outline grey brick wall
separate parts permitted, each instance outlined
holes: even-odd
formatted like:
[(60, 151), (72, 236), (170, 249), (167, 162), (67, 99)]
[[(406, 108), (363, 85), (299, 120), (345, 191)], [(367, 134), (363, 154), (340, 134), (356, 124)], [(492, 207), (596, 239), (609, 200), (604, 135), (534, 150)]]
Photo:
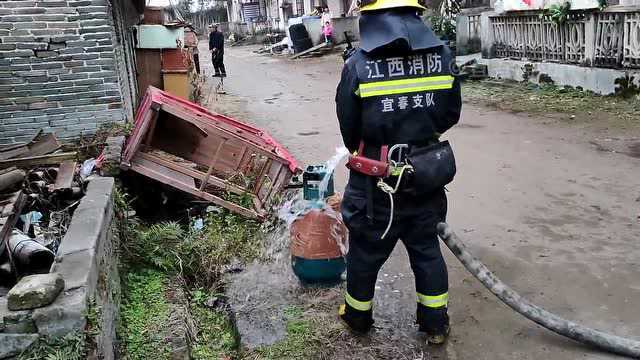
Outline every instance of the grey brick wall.
[[(133, 70), (117, 63), (126, 62), (122, 44), (117, 39), (116, 29), (126, 31), (125, 25), (118, 25), (109, 0), (62, 1), (58, 0), (21, 0), (17, 1), (0, 1), (0, 145), (28, 140), (38, 129), (43, 128), (48, 132), (55, 132), (60, 138), (72, 138), (84, 133), (94, 132), (102, 123), (126, 121), (132, 117), (131, 83), (120, 73)], [(117, 3), (124, 0), (111, 0)]]

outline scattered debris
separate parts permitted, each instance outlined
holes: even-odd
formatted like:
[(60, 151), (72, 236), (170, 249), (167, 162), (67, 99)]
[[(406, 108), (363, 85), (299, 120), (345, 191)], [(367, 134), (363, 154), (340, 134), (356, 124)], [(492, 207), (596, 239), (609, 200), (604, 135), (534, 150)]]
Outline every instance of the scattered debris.
[(330, 45), (326, 43), (322, 43), (320, 44), (312, 47), (308, 49), (301, 52), (297, 53), (290, 57), (290, 59), (295, 59), (301, 57), (303, 57), (309, 55), (313, 56), (314, 55), (320, 55), (325, 54), (326, 50), (330, 50)]
[(8, 147), (0, 148), (0, 160), (5, 160), (15, 158), (33, 157), (48, 154), (57, 150), (62, 146), (54, 134), (47, 134), (43, 135), (43, 131), (39, 130), (29, 143), (9, 146)]
[(41, 129), (28, 143), (0, 149), (0, 266), (4, 284), (11, 286), (22, 276), (49, 272), (59, 245), (70, 223), (72, 213), (84, 193), (85, 183), (78, 175), (77, 152), (61, 150), (63, 147), (54, 134), (44, 134)]
[[(56, 179), (53, 188), (55, 190), (71, 189), (75, 171), (77, 165), (76, 161), (70, 160), (64, 160), (60, 165)], [(81, 175), (84, 174), (84, 165), (82, 169)]]
[(29, 272), (42, 274), (43, 273), (48, 273), (54, 260), (55, 254), (50, 249), (16, 229), (14, 229), (8, 241), (9, 249), (15, 263), (19, 265), (19, 267), (29, 269)]
[(215, 114), (195, 104), (171, 95), (150, 86), (139, 108), (134, 130), (126, 145), (123, 156), (121, 167), (138, 173), (250, 218), (263, 218), (278, 193), (298, 169), (295, 161), (282, 146), (261, 130), (220, 114)]

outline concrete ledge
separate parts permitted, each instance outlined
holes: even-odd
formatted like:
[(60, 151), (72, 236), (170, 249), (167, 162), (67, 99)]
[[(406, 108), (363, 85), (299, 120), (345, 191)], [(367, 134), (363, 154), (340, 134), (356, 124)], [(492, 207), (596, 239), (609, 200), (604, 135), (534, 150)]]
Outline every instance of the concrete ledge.
[(0, 359), (11, 357), (30, 346), (40, 336), (58, 338), (77, 331), (84, 331), (89, 307), (93, 305), (99, 310), (98, 325), (102, 332), (96, 340), (98, 344), (98, 352), (101, 359), (115, 359), (115, 333), (120, 297), (120, 285), (117, 267), (117, 256), (118, 240), (115, 230), (115, 220), (113, 204), (114, 178), (98, 177), (90, 182), (85, 196), (74, 213), (70, 226), (62, 242), (51, 272), (61, 274), (65, 281), (65, 289), (52, 304), (35, 310), (17, 312), (8, 310), (6, 299), (0, 299)]
[(456, 58), (458, 65), (475, 58), (479, 63), (487, 65), (489, 77), (500, 79), (520, 81), (529, 81), (537, 84), (552, 83), (558, 86), (570, 86), (587, 90), (603, 95), (614, 94), (617, 86), (615, 80), (629, 76), (635, 76), (636, 83), (640, 85), (640, 70), (624, 70), (589, 67), (584, 67), (575, 65), (502, 59), (484, 59), (478, 54), (461, 57)]

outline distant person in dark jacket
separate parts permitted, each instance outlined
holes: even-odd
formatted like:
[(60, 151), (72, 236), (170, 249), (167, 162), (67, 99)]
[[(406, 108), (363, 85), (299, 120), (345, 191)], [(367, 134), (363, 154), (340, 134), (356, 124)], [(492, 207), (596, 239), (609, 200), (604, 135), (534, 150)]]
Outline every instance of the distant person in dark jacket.
[(215, 74), (212, 76), (217, 77), (226, 77), (226, 72), (224, 64), (224, 37), (223, 33), (218, 31), (218, 24), (210, 25), (209, 44), (209, 49), (211, 53), (212, 57), (212, 61), (214, 68)]

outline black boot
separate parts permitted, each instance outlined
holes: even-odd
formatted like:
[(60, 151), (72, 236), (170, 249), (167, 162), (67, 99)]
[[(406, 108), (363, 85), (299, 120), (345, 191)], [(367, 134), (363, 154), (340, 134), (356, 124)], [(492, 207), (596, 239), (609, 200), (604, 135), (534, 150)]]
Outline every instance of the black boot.
[(427, 343), (434, 345), (439, 345), (445, 343), (450, 331), (450, 324), (446, 306), (438, 308), (431, 308), (418, 304), (417, 315), (417, 322), (420, 332), (425, 332), (427, 336)]
[(364, 311), (359, 311), (353, 308), (347, 304), (342, 304), (339, 309), (339, 315), (342, 321), (353, 331), (360, 334), (364, 334), (368, 332), (371, 328), (374, 322), (372, 315), (372, 310)]

